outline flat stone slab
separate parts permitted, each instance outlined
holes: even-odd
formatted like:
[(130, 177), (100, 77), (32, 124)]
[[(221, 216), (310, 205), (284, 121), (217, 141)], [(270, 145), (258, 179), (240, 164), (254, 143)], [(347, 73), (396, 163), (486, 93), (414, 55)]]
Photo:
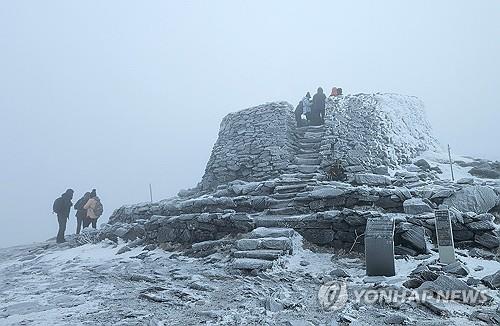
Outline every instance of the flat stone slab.
[(413, 215), (417, 215), (427, 213), (432, 213), (434, 210), (426, 203), (421, 199), (419, 198), (412, 198), (404, 201), (403, 204), (404, 212), (407, 214)]
[(272, 268), (273, 264), (273, 262), (268, 260), (257, 259), (247, 258), (236, 258), (231, 266), (235, 269), (248, 270), (264, 270)]
[(265, 249), (261, 250), (241, 251), (237, 251), (232, 254), (236, 258), (247, 258), (263, 260), (276, 260), (285, 253), (281, 250), (268, 250)]
[(244, 251), (261, 249), (265, 249), (286, 250), (284, 251), (292, 250), (292, 242), (290, 238), (284, 237), (279, 237), (275, 238), (269, 238), (247, 239), (242, 239), (238, 240), (236, 246), (238, 250)]
[(289, 228), (274, 228), (258, 227), (252, 231), (248, 234), (248, 238), (274, 238), (285, 237), (289, 238), (292, 237), (295, 231), (293, 229)]

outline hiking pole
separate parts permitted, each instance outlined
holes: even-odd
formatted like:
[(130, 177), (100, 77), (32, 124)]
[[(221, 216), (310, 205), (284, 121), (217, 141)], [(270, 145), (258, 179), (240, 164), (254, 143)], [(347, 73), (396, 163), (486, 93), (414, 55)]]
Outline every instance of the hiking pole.
[(150, 196), (151, 204), (153, 201), (152, 186), (150, 182), (149, 186)]
[(448, 143), (448, 148), (449, 162), (451, 171), (452, 181), (456, 180), (454, 178), (453, 164), (451, 156), (451, 151), (450, 146)]

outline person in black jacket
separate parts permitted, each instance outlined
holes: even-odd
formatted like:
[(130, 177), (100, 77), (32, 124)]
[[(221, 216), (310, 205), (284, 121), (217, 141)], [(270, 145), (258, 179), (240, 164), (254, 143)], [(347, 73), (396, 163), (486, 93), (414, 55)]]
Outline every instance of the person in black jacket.
[(316, 94), (313, 96), (313, 100), (311, 116), (311, 124), (316, 126), (324, 124), (325, 116), (325, 103), (326, 97), (321, 87), (319, 87)]
[(91, 197), (91, 194), (92, 193), (88, 192), (76, 202), (74, 206), (75, 210), (76, 210), (77, 226), (76, 234), (80, 234), (81, 229), (83, 224), (84, 226), (86, 222), (84, 222), (87, 217), (87, 211), (88, 210), (84, 209), (84, 206)]
[(67, 189), (65, 193), (55, 200), (53, 206), (53, 212), (57, 214), (59, 226), (57, 237), (57, 243), (65, 242), (64, 234), (66, 229), (67, 220), (69, 219), (70, 210), (73, 205), (71, 201), (72, 200), (74, 191), (71, 189)]

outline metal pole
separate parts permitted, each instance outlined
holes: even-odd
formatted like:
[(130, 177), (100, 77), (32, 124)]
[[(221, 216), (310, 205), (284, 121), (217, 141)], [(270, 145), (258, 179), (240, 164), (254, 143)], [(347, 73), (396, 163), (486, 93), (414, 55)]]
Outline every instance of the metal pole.
[(152, 187), (151, 183), (150, 182), (149, 186), (150, 194), (150, 198), (152, 204), (153, 200)]
[(454, 179), (453, 162), (451, 156), (451, 151), (450, 146), (448, 143), (448, 147), (449, 161), (451, 171), (452, 181), (456, 180)]

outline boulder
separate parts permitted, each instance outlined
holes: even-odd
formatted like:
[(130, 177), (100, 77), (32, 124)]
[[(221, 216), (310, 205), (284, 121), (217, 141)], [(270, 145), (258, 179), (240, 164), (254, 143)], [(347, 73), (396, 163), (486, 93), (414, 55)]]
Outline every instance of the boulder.
[(498, 196), (493, 189), (487, 186), (470, 186), (472, 187), (467, 187), (457, 192), (453, 195), (443, 201), (443, 204), (448, 206), (453, 207), (463, 212), (474, 212), (478, 214), (486, 213), (496, 206), (498, 200)]
[(418, 166), (420, 168), (425, 171), (430, 171), (431, 169), (431, 165), (424, 159), (420, 159), (415, 162), (414, 161), (414, 165)]
[(476, 234), (474, 238), (474, 241), (479, 244), (489, 249), (493, 249), (499, 247), (500, 245), (500, 241), (499, 237), (494, 234), (490, 233), (484, 233), (482, 234)]
[(418, 289), (421, 290), (428, 290), (434, 292), (438, 296), (444, 299), (452, 299), (472, 306), (485, 304), (492, 301), (492, 298), (483, 293), (480, 294), (479, 291), (469, 286), (463, 281), (451, 276), (444, 275), (440, 275), (436, 280), (424, 282)]
[(403, 202), (403, 207), (406, 214), (415, 215), (423, 214), (426, 213), (430, 213), (434, 211), (429, 205), (420, 198), (410, 198), (412, 199), (408, 199)]
[(401, 234), (402, 244), (413, 249), (420, 254), (427, 253), (427, 245), (425, 239), (425, 231), (424, 227), (415, 225), (408, 223), (409, 225), (407, 231)]
[(500, 179), (500, 173), (497, 171), (493, 169), (477, 167), (475, 167), (468, 171), (472, 175), (481, 178), (496, 179)]
[(497, 272), (491, 275), (485, 276), (481, 281), (487, 286), (492, 289), (500, 289), (500, 271), (497, 271)]
[(496, 225), (491, 221), (484, 220), (480, 221), (477, 221), (466, 224), (467, 227), (473, 231), (489, 231), (494, 230), (496, 229)]
[(443, 267), (443, 271), (447, 273), (453, 274), (461, 276), (466, 276), (470, 273), (469, 272), (468, 268), (463, 265), (460, 261), (455, 261), (455, 262)]
[(376, 186), (387, 186), (392, 184), (391, 178), (387, 176), (383, 175), (373, 174), (367, 174), (359, 173), (354, 176), (354, 183), (361, 185)]

